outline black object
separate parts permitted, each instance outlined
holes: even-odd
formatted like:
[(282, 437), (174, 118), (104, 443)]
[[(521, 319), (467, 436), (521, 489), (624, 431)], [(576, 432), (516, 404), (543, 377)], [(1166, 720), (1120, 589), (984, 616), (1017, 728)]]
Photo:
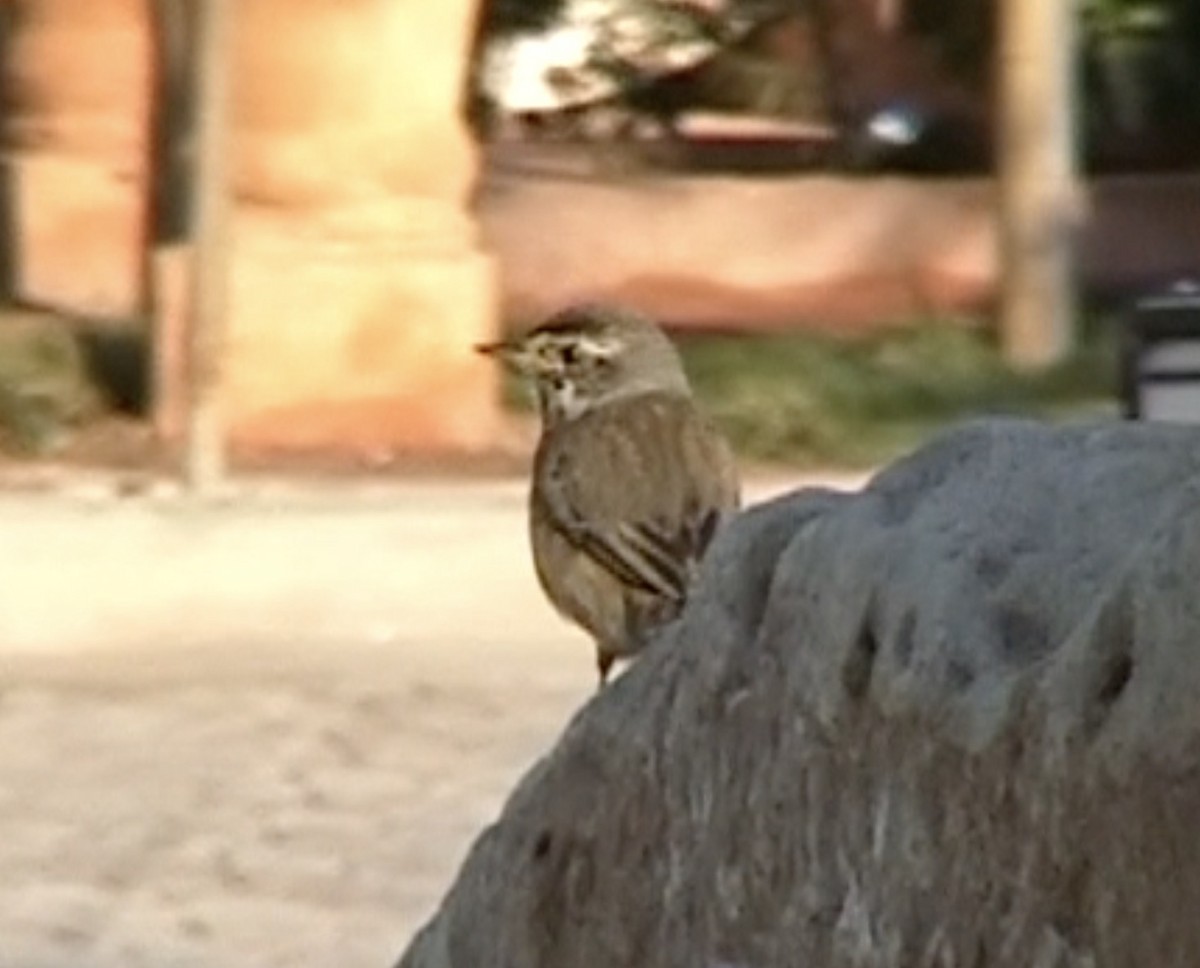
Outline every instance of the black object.
[(1121, 394), (1125, 417), (1136, 419), (1200, 424), (1200, 279), (1189, 278), (1177, 281), (1167, 288), (1142, 297), (1134, 305), (1124, 333), (1124, 344), (1121, 356)]

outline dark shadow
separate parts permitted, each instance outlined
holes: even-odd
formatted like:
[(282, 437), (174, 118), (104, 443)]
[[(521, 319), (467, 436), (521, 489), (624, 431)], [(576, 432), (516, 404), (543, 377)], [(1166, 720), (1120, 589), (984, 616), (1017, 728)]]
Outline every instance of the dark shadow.
[(711, 136), (702, 138), (676, 138), (671, 147), (671, 152), (662, 167), (690, 175), (711, 175), (722, 177), (733, 175), (780, 176), (791, 177), (808, 172), (822, 172), (831, 170), (838, 145), (831, 139), (770, 138), (764, 137), (756, 138)]
[(116, 412), (140, 417), (148, 415), (150, 406), (150, 356), (148, 342), (140, 329), (119, 328), (112, 325), (84, 321), (78, 325), (75, 334), (88, 374), (89, 382), (98, 389)]
[(155, 246), (185, 241), (189, 233), (192, 186), (191, 148), (195, 108), (191, 82), (194, 64), (198, 3), (194, 0), (150, 0), (151, 56), (151, 110), (149, 122), (150, 176), (147, 236)]
[(195, 63), (198, 0), (145, 0), (150, 44), (150, 104), (147, 121), (147, 200), (143, 228), (143, 285), (141, 308), (144, 324), (137, 337), (101, 330), (90, 330), (83, 345), (94, 376), (107, 387), (117, 407), (160, 419), (159, 407), (170, 408), (171, 388), (181, 377), (167, 361), (174, 358), (170, 345), (179, 335), (167, 331), (162, 314), (158, 253), (166, 247), (184, 243), (190, 237), (193, 184), (193, 134), (196, 109), (192, 80)]

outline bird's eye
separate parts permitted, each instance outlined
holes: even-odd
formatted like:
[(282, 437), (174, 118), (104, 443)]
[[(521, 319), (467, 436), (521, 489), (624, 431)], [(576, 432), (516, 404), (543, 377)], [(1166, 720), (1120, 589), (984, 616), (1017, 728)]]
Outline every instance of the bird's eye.
[(561, 351), (561, 356), (563, 363), (569, 366), (574, 365), (580, 361), (580, 354), (577, 346), (569, 344), (564, 346)]

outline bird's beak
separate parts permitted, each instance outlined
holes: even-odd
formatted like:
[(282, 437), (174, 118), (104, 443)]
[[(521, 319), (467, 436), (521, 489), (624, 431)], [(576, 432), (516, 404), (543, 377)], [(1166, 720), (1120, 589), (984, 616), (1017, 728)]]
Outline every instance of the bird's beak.
[(473, 348), (477, 353), (488, 356), (499, 356), (508, 348), (510, 344), (503, 342), (494, 342), (490, 343), (476, 343)]
[(518, 372), (524, 373), (530, 371), (532, 359), (529, 349), (523, 341), (498, 341), (498, 342), (475, 344), (474, 350), (483, 355), (497, 359), (505, 365)]

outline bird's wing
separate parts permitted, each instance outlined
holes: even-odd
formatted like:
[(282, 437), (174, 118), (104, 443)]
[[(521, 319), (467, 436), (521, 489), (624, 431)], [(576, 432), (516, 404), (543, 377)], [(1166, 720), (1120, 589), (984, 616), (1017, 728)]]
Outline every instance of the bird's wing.
[(707, 425), (687, 397), (665, 394), (648, 394), (608, 404), (580, 418), (563, 434), (552, 435), (539, 451), (535, 497), (560, 533), (626, 585), (676, 603), (684, 599), (696, 565), (714, 534), (722, 512), (737, 506), (737, 489), (732, 459), (724, 442)]

